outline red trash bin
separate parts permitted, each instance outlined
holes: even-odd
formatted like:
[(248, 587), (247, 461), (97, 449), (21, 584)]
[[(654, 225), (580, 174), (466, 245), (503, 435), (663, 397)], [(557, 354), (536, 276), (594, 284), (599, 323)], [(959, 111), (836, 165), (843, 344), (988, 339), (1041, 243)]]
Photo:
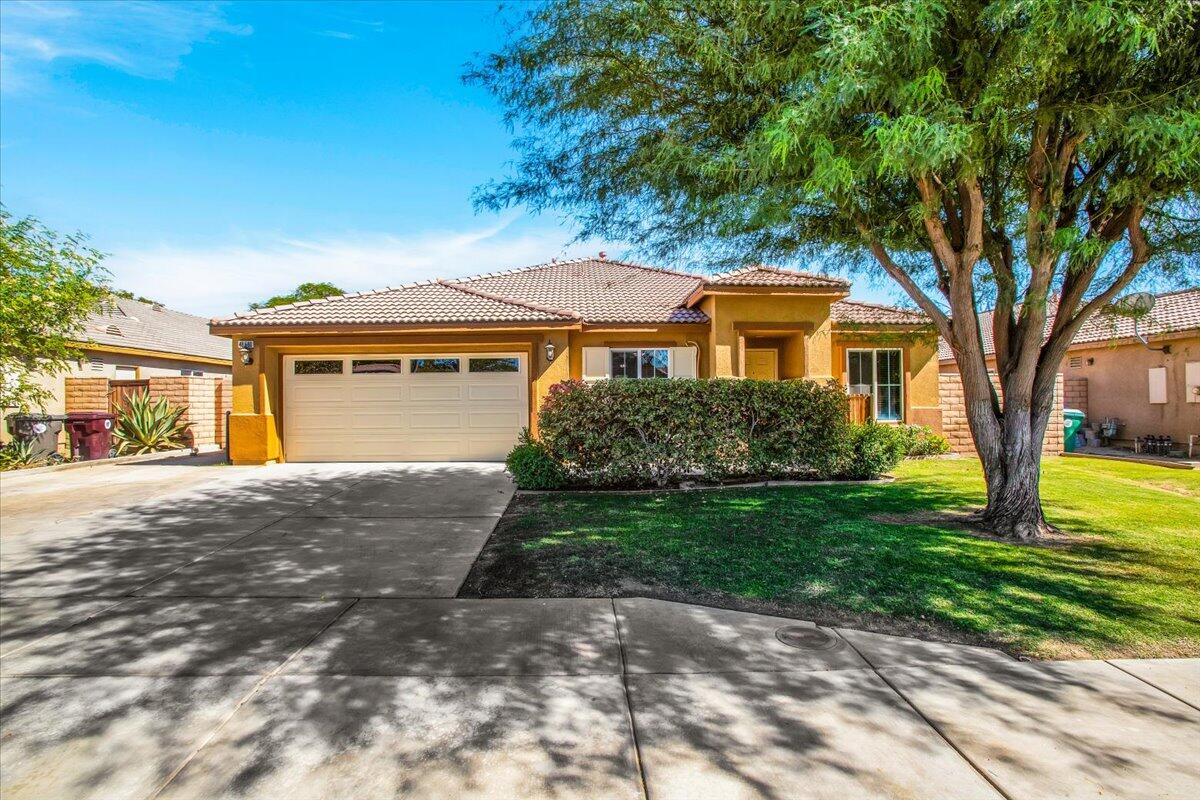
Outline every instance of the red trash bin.
[(113, 456), (112, 431), (116, 415), (106, 412), (72, 412), (67, 415), (66, 427), (68, 431), (72, 456), (79, 460), (96, 460)]

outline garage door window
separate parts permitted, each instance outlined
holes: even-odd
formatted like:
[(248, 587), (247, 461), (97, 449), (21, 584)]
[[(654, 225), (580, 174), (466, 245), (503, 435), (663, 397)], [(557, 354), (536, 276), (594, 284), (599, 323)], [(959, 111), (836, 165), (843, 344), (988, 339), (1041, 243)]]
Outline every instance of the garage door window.
[(294, 374), (299, 375), (325, 375), (342, 374), (343, 370), (343, 362), (340, 360), (299, 360), (294, 363)]
[(362, 360), (356, 359), (352, 361), (352, 373), (357, 374), (389, 374), (402, 373), (403, 369), (403, 362), (399, 359), (378, 359)]
[(514, 373), (519, 371), (519, 358), (471, 358), (469, 361), (469, 371), (472, 373), (493, 373), (497, 372)]
[(456, 358), (415, 358), (410, 361), (410, 373), (459, 373), (460, 359)]

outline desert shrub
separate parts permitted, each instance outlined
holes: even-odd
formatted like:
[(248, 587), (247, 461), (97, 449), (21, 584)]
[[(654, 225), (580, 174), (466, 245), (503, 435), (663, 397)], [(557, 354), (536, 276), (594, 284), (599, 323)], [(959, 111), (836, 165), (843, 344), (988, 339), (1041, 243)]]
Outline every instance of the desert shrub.
[(0, 471), (19, 469), (41, 466), (46, 460), (33, 441), (20, 441), (14, 439), (0, 448)]
[(587, 384), (573, 380), (553, 386), (539, 416), (540, 437), (552, 458), (577, 482), (598, 486), (665, 485), (689, 478), (704, 480), (785, 476), (826, 477), (837, 473), (847, 455), (847, 402), (844, 392), (834, 384), (822, 385), (811, 381), (701, 380), (617, 380)]
[(899, 426), (881, 425), (871, 420), (865, 423), (848, 426), (848, 452), (839, 473), (839, 477), (855, 480), (864, 480), (876, 478), (893, 468), (905, 457), (908, 441), (907, 433)]
[(190, 424), (181, 420), (188, 407), (171, 405), (165, 396), (153, 402), (146, 391), (131, 396), (119, 411), (113, 433), (113, 440), (118, 453), (123, 455), (147, 453), (181, 448), (188, 445)]
[(905, 455), (912, 458), (946, 454), (950, 452), (950, 445), (946, 437), (936, 433), (928, 426), (912, 425), (898, 426), (905, 441)]
[(568, 481), (566, 472), (562, 465), (553, 458), (544, 444), (532, 438), (527, 429), (522, 431), (519, 442), (508, 455), (506, 459), (506, 468), (513, 477), (518, 487), (522, 489), (551, 490), (564, 487)]

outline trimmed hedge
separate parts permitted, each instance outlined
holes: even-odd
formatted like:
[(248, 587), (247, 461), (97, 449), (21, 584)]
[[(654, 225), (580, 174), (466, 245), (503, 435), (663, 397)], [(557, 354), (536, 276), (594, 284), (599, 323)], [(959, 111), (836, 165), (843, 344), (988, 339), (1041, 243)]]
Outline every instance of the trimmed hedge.
[(827, 478), (846, 472), (851, 452), (846, 394), (835, 384), (821, 385), (807, 380), (771, 381), (721, 379), (640, 381), (617, 379), (590, 384), (571, 380), (552, 387), (539, 415), (540, 439), (552, 459), (563, 467), (573, 483), (595, 486), (664, 486), (690, 479), (706, 481), (776, 477)]

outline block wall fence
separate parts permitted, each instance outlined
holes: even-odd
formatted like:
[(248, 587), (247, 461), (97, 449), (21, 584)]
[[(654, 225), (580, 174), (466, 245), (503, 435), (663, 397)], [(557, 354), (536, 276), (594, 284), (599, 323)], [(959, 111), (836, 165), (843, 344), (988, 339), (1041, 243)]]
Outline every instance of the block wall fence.
[[(169, 376), (148, 378), (148, 390), (152, 400), (165, 396), (170, 404), (187, 406), (183, 419), (191, 425), (191, 447), (211, 445), (224, 446), (225, 430), (225, 413), (231, 409), (232, 383), (229, 377), (194, 377)], [(67, 413), (78, 411), (109, 411), (109, 380), (105, 378), (69, 378), (65, 378), (65, 409)]]
[[(952, 452), (964, 455), (977, 455), (968, 425), (963, 389), (959, 373), (944, 372), (939, 374), (939, 390), (942, 413), (942, 433), (949, 441)], [(1063, 378), (1060, 373), (1056, 379), (1054, 406), (1043, 443), (1043, 454), (1054, 455), (1062, 453), (1064, 442), (1063, 419), (1063, 406), (1064, 389)], [(988, 372), (999, 394), (1000, 392), (998, 375), (994, 372)]]

